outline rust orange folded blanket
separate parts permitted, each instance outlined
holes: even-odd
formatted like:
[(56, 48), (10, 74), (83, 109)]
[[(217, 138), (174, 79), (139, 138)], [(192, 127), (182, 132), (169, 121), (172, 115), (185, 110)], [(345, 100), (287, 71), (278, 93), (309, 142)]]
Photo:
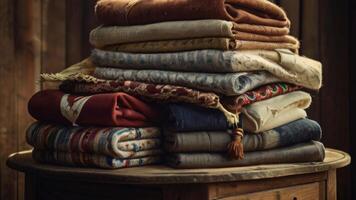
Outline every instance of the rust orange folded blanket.
[(30, 99), (28, 106), (29, 113), (36, 119), (40, 121), (64, 124), (99, 126), (110, 126), (133, 127), (138, 127), (151, 126), (153, 122), (158, 120), (159, 116), (153, 106), (145, 103), (140, 100), (125, 93), (114, 93), (100, 94), (88, 96), (81, 96), (66, 94), (58, 90), (45, 90), (37, 93)]
[(146, 24), (167, 21), (195, 20), (200, 19), (219, 19), (241, 23), (279, 27), (289, 27), (290, 23), (284, 11), (276, 5), (266, 0), (186, 0), (182, 1), (162, 0), (101, 0), (98, 1), (95, 9), (97, 17), (101, 23), (108, 25), (133, 25)]

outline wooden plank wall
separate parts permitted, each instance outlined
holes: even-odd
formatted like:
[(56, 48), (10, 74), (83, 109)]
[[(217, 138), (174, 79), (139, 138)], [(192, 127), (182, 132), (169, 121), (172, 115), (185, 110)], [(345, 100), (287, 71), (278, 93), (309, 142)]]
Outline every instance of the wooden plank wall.
[[(31, 94), (42, 87), (36, 81), (40, 72), (56, 72), (88, 56), (91, 48), (88, 42), (89, 31), (98, 25), (93, 14), (95, 0), (34, 0), (30, 1), (16, 0), (0, 0), (0, 46), (4, 55), (0, 61), (0, 95), (7, 98), (0, 98), (0, 150), (0, 200), (8, 200), (23, 199), (23, 176), (5, 167), (5, 158), (11, 153), (28, 148), (24, 140), (24, 130), (32, 120), (27, 113), (26, 104)], [(349, 95), (350, 91), (349, 84), (350, 65), (349, 48), (349, 13), (348, 3), (353, 1), (317, 0), (272, 0), (285, 9), (292, 22), (291, 34), (300, 39), (302, 46), (301, 53), (309, 57), (320, 60), (323, 64), (324, 74), (324, 88), (318, 93), (313, 94), (313, 104), (308, 112), (310, 117), (320, 122), (322, 126), (324, 136), (323, 141), (326, 146), (335, 148), (350, 152), (350, 129), (349, 110), (350, 106)], [(351, 167), (338, 171), (338, 199), (351, 199)]]
[(34, 20), (38, 17), (35, 11), (37, 3), (36, 1), (17, 1), (9, 0), (5, 1), (0, 1), (0, 45), (1, 49), (0, 70), (0, 94), (3, 98), (0, 98), (0, 165), (0, 199), (23, 199), (23, 177), (14, 171), (8, 169), (5, 165), (6, 158), (9, 154), (23, 149), (28, 148), (25, 143), (24, 131), (32, 120), (27, 114), (26, 105), (29, 97), (32, 95), (36, 88), (35, 80), (39, 73), (38, 58), (39, 53), (37, 33), (37, 27)]
[(93, 13), (95, 0), (33, 0), (29, 1), (19, 0), (0, 0), (0, 45), (1, 49), (0, 70), (0, 94), (2, 97), (0, 100), (0, 200), (8, 200), (23, 199), (24, 187), (24, 179), (21, 174), (7, 168), (5, 164), (7, 156), (12, 153), (30, 148), (25, 141), (25, 131), (29, 124), (33, 121), (27, 112), (27, 102), (33, 93), (42, 87), (38, 82), (40, 72), (54, 72), (65, 68), (65, 67), (78, 61), (82, 58), (89, 55), (90, 51), (88, 40), (88, 34), (91, 29), (97, 25)]

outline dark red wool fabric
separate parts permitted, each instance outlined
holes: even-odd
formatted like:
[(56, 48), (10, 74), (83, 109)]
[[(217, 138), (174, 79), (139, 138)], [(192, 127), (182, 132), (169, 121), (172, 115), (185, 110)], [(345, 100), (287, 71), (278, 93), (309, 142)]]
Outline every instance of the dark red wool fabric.
[(195, 20), (204, 19), (219, 19), (249, 24), (262, 25), (276, 27), (289, 27), (290, 23), (284, 11), (276, 5), (266, 0), (183, 0), (110, 0), (101, 0), (97, 2), (96, 9), (96, 14), (99, 21), (106, 25), (134, 25), (147, 24), (168, 21)]
[(37, 93), (30, 99), (28, 106), (29, 113), (37, 120), (55, 123), (66, 124), (88, 125), (93, 126), (110, 126), (133, 127), (137, 127), (152, 126), (155, 121), (158, 121), (159, 116), (154, 107), (140, 100), (125, 93), (116, 93), (98, 94), (90, 96), (84, 96), (68, 95), (58, 90), (45, 90)]

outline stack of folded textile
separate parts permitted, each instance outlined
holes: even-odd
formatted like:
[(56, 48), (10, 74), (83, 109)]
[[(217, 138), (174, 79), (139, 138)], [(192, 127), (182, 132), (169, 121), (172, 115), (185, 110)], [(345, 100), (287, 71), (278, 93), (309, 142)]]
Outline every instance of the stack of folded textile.
[(155, 109), (138, 99), (124, 93), (116, 93), (100, 94), (89, 96), (79, 96), (67, 94), (57, 90), (45, 90), (39, 92), (32, 97), (29, 103), (29, 111), (32, 116), (39, 121), (34, 123), (28, 128), (26, 136), (27, 142), (34, 147), (33, 156), (36, 161), (78, 166), (89, 166), (107, 168), (119, 168), (158, 163), (161, 161), (160, 155), (162, 154), (161, 145), (161, 132), (159, 128), (154, 127), (150, 127), (159, 117)]
[(181, 168), (222, 167), (260, 164), (322, 161), (324, 157), (324, 146), (317, 141), (321, 139), (321, 129), (317, 123), (308, 119), (305, 110), (311, 103), (311, 96), (301, 90), (305, 88), (315, 90), (320, 89), (322, 80), (321, 63), (298, 55), (299, 44), (298, 40), (289, 35), (290, 22), (283, 10), (267, 0), (188, 0), (184, 1), (156, 0), (150, 1), (138, 0), (98, 0), (96, 7), (96, 15), (103, 25), (93, 30), (90, 35), (90, 41), (94, 48), (91, 57), (57, 74), (42, 74), (42, 78), (47, 81), (62, 81), (60, 88), (63, 92), (80, 95), (85, 94), (98, 95), (102, 93), (109, 94), (124, 92), (147, 102), (161, 103), (163, 119), (161, 125), (164, 131), (164, 147), (167, 152), (166, 161), (170, 166)]

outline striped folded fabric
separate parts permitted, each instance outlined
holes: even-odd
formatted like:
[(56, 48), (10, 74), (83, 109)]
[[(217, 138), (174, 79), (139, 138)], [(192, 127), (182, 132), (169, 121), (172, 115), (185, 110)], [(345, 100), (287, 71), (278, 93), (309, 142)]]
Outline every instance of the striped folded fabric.
[(73, 166), (89, 167), (110, 168), (120, 168), (146, 165), (160, 163), (162, 154), (161, 145), (161, 132), (159, 128), (152, 127), (142, 128), (103, 127), (83, 127), (65, 126), (38, 122), (34, 122), (27, 130), (26, 138), (28, 143), (34, 147), (33, 158), (37, 161), (44, 163), (57, 164)]
[(95, 154), (100, 154), (120, 159), (135, 158), (153, 156), (161, 154), (161, 132), (159, 128), (152, 127), (144, 128), (98, 127), (83, 127), (63, 126), (59, 125), (35, 122), (28, 128), (26, 136), (27, 142), (37, 150), (80, 153)]
[(76, 153), (57, 152), (49, 151), (40, 151), (35, 149), (32, 154), (34, 160), (38, 162), (45, 163), (61, 165), (77, 167), (97, 167), (101, 168), (114, 169), (131, 167), (142, 166), (152, 164), (156, 164), (161, 163), (162, 160), (160, 156), (154, 156), (138, 158), (125, 159), (113, 158), (113, 157), (94, 154)]

